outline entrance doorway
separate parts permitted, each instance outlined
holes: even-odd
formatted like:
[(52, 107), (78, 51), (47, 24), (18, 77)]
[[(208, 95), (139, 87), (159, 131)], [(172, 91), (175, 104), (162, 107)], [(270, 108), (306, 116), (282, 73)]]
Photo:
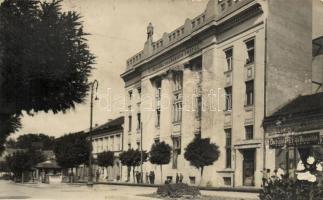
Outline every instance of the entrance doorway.
[(248, 149), (243, 151), (243, 185), (246, 186), (255, 186), (255, 165), (255, 149)]

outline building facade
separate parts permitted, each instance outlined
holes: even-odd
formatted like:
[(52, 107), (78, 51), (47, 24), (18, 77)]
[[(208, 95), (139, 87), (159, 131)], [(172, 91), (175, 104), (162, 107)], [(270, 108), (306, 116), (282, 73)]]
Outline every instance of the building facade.
[[(312, 16), (313, 4), (312, 0), (298, 1), (293, 0), (273, 1), (251, 0), (210, 0), (202, 14), (192, 19), (187, 19), (184, 24), (172, 32), (163, 34), (162, 38), (153, 41), (154, 27), (150, 23), (147, 28), (147, 38), (143, 50), (127, 60), (126, 70), (121, 76), (125, 83), (126, 108), (123, 143), (125, 151), (129, 148), (140, 148), (149, 151), (154, 142), (164, 141), (172, 146), (172, 158), (170, 163), (163, 168), (163, 180), (159, 180), (160, 175), (157, 167), (147, 162), (143, 165), (143, 172), (155, 171), (157, 183), (163, 182), (167, 177), (175, 177), (177, 173), (183, 173), (185, 183), (195, 184), (200, 182), (199, 171), (190, 165), (184, 158), (185, 147), (198, 135), (204, 138), (208, 137), (220, 147), (221, 155), (214, 165), (205, 167), (202, 185), (235, 187), (244, 186), (260, 187), (263, 169), (276, 167), (271, 161), (275, 156), (275, 152), (265, 146), (265, 140), (262, 122), (265, 116), (270, 115), (282, 106), (299, 95), (311, 94), (312, 88)], [(290, 9), (300, 12), (285, 12)]]
[[(290, 177), (297, 176), (298, 162), (307, 163), (307, 158), (311, 156), (319, 163), (323, 160), (323, 92), (297, 97), (270, 116), (266, 117), (264, 120), (264, 127), (266, 134), (266, 144), (270, 149), (274, 149), (275, 153), (275, 159), (273, 160), (276, 169), (279, 168), (283, 169)], [(319, 174), (319, 184), (323, 179), (322, 174)]]
[(92, 132), (92, 146), (93, 148), (92, 153), (95, 160), (97, 159), (98, 154), (105, 151), (109, 151), (114, 152), (115, 157), (114, 166), (106, 168), (98, 166), (96, 161), (94, 161), (93, 173), (96, 178), (100, 181), (117, 181), (121, 179), (121, 164), (119, 159), (119, 155), (122, 150), (122, 143), (123, 129), (124, 117), (119, 117), (99, 126), (95, 127)]

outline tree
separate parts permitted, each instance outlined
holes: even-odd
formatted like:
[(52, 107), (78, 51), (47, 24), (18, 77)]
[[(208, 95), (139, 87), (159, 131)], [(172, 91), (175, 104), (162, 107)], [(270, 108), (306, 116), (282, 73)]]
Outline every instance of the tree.
[(30, 148), (46, 150), (53, 150), (54, 146), (54, 142), (55, 138), (44, 134), (24, 134), (26, 135), (21, 135), (17, 138), (16, 147), (16, 148), (23, 149), (30, 149)]
[(86, 164), (88, 162), (89, 156), (91, 153), (91, 145), (89, 141), (87, 139), (87, 134), (86, 134), (82, 132), (77, 132), (79, 133), (74, 133), (68, 134), (58, 138), (55, 140), (54, 151), (56, 158), (57, 162), (61, 167), (66, 169), (69, 168), (73, 168), (78, 166), (82, 164)]
[(21, 151), (14, 152), (13, 154), (6, 157), (6, 161), (9, 169), (13, 174), (14, 172), (15, 177), (17, 177), (21, 176), (21, 181), (23, 184), (24, 180), (24, 172), (27, 171), (31, 170), (32, 168), (33, 167), (40, 162), (44, 161), (44, 156), (39, 151), (31, 150), (24, 151), (20, 150)]
[[(14, 115), (6, 114), (1, 114), (1, 111), (0, 113), (0, 154), (3, 152), (4, 148), (3, 144), (5, 143), (8, 135), (13, 132), (17, 131), (21, 126), (20, 119), (19, 115), (13, 114)], [(1, 69), (1, 63), (0, 65), (0, 71)], [(1, 80), (1, 76), (0, 74), (0, 78)], [(1, 100), (1, 96), (0, 98)], [(1, 110), (1, 107), (0, 109)]]
[[(135, 183), (135, 176), (134, 178), (135, 172), (135, 167), (136, 167), (140, 166), (141, 162), (141, 151), (137, 149), (135, 150), (131, 149), (127, 149), (129, 150), (122, 152), (119, 156), (120, 160), (122, 165), (127, 166), (127, 181), (131, 180), (130, 179), (130, 172), (132, 167), (133, 173), (133, 179)], [(148, 155), (146, 151), (142, 151), (142, 162), (146, 162), (148, 157)]]
[(162, 181), (162, 165), (168, 164), (170, 162), (171, 156), (171, 147), (163, 141), (162, 142), (153, 144), (150, 151), (150, 155), (149, 159), (152, 164), (160, 165), (161, 177), (161, 183)]
[(22, 111), (26, 111), (30, 115), (40, 111), (57, 113), (64, 112), (70, 108), (74, 108), (76, 104), (84, 102), (89, 88), (88, 77), (89, 77), (95, 61), (95, 57), (89, 50), (85, 36), (89, 34), (84, 33), (80, 14), (73, 11), (63, 12), (61, 9), (61, 0), (53, 0), (49, 2), (34, 0), (4, 0), (0, 6), (0, 108), (0, 145), (4, 143), (7, 136), (21, 127), (20, 118)]
[(130, 174), (133, 161), (133, 153), (134, 155), (133, 151), (135, 150), (131, 149), (126, 150), (128, 151), (124, 151), (119, 154), (119, 158), (121, 162), (121, 163), (123, 166), (127, 166), (127, 181), (130, 181)]
[(219, 148), (215, 143), (211, 143), (209, 138), (204, 138), (196, 137), (192, 142), (188, 144), (188, 145), (185, 149), (184, 158), (188, 161), (189, 161), (191, 165), (197, 167), (195, 168), (200, 169), (201, 176), (200, 183), (202, 182), (203, 172), (205, 166), (208, 166), (213, 164), (219, 158), (220, 154)]
[(97, 155), (97, 161), (99, 166), (104, 167), (107, 169), (108, 172), (108, 167), (114, 165), (115, 155), (114, 157), (114, 152), (109, 151), (105, 151), (100, 153)]

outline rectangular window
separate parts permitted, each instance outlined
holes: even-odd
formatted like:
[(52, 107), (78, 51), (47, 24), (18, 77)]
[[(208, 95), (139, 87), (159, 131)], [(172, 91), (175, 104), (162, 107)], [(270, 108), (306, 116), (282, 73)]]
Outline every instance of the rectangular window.
[(182, 116), (182, 97), (183, 79), (183, 74), (180, 70), (179, 72), (175, 72), (173, 75), (174, 87), (174, 92), (173, 109), (173, 122), (181, 122)]
[(225, 129), (226, 145), (225, 147), (226, 151), (226, 168), (231, 168), (232, 152), (231, 148), (232, 140), (232, 133), (231, 129)]
[(162, 82), (161, 84), (161, 79), (157, 79), (155, 83), (156, 93), (156, 98), (160, 100), (161, 98), (161, 86)]
[(253, 139), (254, 135), (253, 131), (254, 133), (253, 125), (247, 125), (249, 126), (245, 126), (245, 134), (246, 140), (250, 140)]
[(182, 103), (180, 100), (179, 102), (175, 102), (174, 105), (174, 117), (173, 122), (181, 122), (182, 116)]
[(253, 105), (254, 101), (254, 81), (252, 80), (250, 81), (249, 81), (245, 83), (246, 85), (246, 105)]
[(254, 63), (255, 51), (255, 40), (253, 39), (248, 41), (247, 40), (246, 45), (248, 57), (246, 61), (246, 64), (250, 64)]
[(128, 117), (128, 131), (131, 132), (132, 126), (132, 117), (130, 114)]
[(141, 96), (141, 87), (137, 88), (138, 94), (140, 98)]
[(115, 145), (114, 136), (112, 136), (110, 137), (111, 145), (111, 151), (115, 151), (116, 149)]
[(225, 111), (229, 111), (232, 110), (232, 87), (229, 87), (225, 88)]
[(141, 128), (141, 113), (137, 113), (137, 130), (140, 130)]
[(132, 90), (128, 91), (129, 100), (133, 99), (132, 98)]
[(160, 108), (159, 108), (157, 109), (156, 110), (156, 127), (160, 127)]
[(232, 70), (233, 58), (233, 49), (232, 48), (225, 51), (226, 61), (226, 67), (225, 71), (230, 71)]
[(182, 89), (183, 83), (183, 73), (181, 72), (175, 72), (174, 75), (174, 91), (177, 91)]
[(121, 145), (120, 147), (121, 141), (120, 137), (121, 139), (120, 135), (116, 135), (116, 150), (119, 151), (121, 150)]

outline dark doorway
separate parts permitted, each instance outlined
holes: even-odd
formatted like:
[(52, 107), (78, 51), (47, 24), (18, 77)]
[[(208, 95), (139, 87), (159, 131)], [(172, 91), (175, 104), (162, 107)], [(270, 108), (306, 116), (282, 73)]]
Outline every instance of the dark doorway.
[(255, 177), (255, 149), (249, 149), (243, 151), (243, 185), (246, 186), (253, 186), (255, 185), (254, 181)]

